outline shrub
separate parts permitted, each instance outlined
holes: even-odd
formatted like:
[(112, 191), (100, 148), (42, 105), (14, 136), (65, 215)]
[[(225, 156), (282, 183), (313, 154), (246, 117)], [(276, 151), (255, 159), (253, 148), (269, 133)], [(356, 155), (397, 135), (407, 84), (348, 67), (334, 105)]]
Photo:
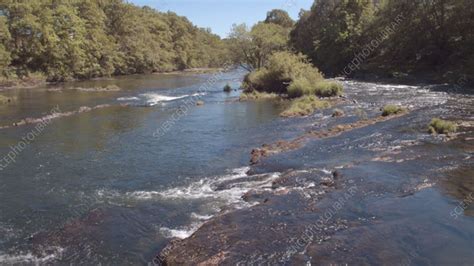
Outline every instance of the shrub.
[(253, 92), (245, 92), (240, 95), (240, 101), (246, 101), (263, 100), (280, 99), (280, 96), (274, 93), (261, 92), (255, 91), (251, 91)]
[(429, 130), (429, 133), (434, 134), (444, 134), (453, 133), (457, 131), (457, 126), (455, 123), (444, 120), (438, 118), (434, 118), (430, 123), (428, 126)]
[(329, 102), (323, 100), (319, 100), (316, 96), (311, 95), (309, 96), (304, 96), (293, 100), (289, 108), (280, 115), (285, 117), (302, 116), (306, 116), (312, 114), (315, 110), (322, 109), (330, 107)]
[(311, 93), (314, 87), (307, 79), (301, 78), (299, 78), (295, 80), (288, 86), (287, 91), (289, 97), (294, 98), (300, 97), (305, 95), (309, 95), (313, 94)]
[(314, 95), (322, 97), (330, 97), (339, 95), (342, 93), (343, 89), (342, 85), (336, 82), (324, 81), (320, 81), (315, 84), (304, 78), (298, 78), (292, 82), (288, 87), (288, 96), (293, 98), (302, 96), (307, 95)]
[(264, 68), (254, 71), (245, 77), (243, 85), (244, 90), (249, 91), (255, 90), (260, 91), (271, 92), (281, 94), (289, 94), (289, 86), (292, 86), (291, 91), (295, 98), (296, 97), (308, 94), (314, 94), (317, 90), (315, 85), (324, 80), (322, 74), (307, 61), (306, 57), (300, 54), (295, 54), (288, 52), (276, 52), (269, 58), (268, 63)]
[(328, 81), (321, 81), (321, 82), (315, 84), (315, 94), (322, 97), (329, 97), (341, 95), (343, 91), (343, 87), (340, 83), (336, 82)]
[(232, 87), (228, 84), (226, 84), (223, 89), (224, 92), (231, 92), (232, 91)]
[(395, 105), (387, 105), (383, 107), (382, 112), (382, 116), (384, 116), (384, 117), (398, 114), (402, 113), (406, 111), (405, 109), (399, 106)]

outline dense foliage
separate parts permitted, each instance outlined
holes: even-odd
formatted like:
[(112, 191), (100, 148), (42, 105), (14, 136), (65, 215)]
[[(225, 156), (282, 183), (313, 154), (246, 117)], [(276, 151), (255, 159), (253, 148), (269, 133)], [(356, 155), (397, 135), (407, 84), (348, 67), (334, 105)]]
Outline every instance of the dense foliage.
[(265, 21), (257, 23), (249, 30), (246, 24), (242, 24), (238, 25), (234, 24), (228, 39), (228, 46), (230, 57), (235, 64), (237, 64), (250, 71), (261, 68), (266, 65), (269, 57), (274, 53), (280, 51), (287, 50), (290, 32), (294, 23), (291, 19), (286, 11), (276, 9), (269, 12)]
[[(313, 63), (325, 73), (330, 75), (351, 74), (362, 71), (385, 73), (404, 73), (408, 74), (427, 73), (440, 73), (448, 78), (456, 72), (458, 79), (462, 73), (474, 77), (474, 7), (471, 0), (317, 0), (313, 5), (310, 11), (303, 11), (291, 34), (291, 44), (293, 48), (309, 56)], [(368, 52), (361, 55), (365, 48)], [(349, 72), (347, 66), (352, 68)]]
[(64, 1), (52, 0), (3, 0), (0, 4), (0, 73), (4, 76), (14, 76), (23, 77), (35, 72), (44, 73), (50, 81), (60, 81), (72, 78), (88, 78), (121, 74), (127, 74), (177, 70), (196, 67), (212, 67), (222, 65), (225, 59), (224, 43), (208, 30), (198, 28), (186, 19), (170, 12), (162, 13), (148, 7), (141, 8), (120, 0), (101, 0), (97, 1), (79, 0)]
[(270, 56), (267, 64), (263, 67), (248, 74), (244, 81), (243, 86), (246, 91), (258, 91), (271, 92), (281, 94), (286, 94), (291, 97), (299, 97), (305, 95), (315, 95), (323, 97), (328, 97), (338, 95), (342, 92), (342, 87), (336, 83), (325, 81), (320, 72), (309, 63), (303, 55), (284, 51), (275, 53)]

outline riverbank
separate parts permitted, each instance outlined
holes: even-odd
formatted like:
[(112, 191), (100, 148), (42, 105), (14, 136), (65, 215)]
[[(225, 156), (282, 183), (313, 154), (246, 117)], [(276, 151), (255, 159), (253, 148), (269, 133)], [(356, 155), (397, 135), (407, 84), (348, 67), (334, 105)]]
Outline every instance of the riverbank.
[[(59, 87), (64, 84), (69, 82), (80, 81), (95, 81), (108, 80), (115, 77), (134, 76), (142, 74), (131, 74), (129, 75), (120, 75), (109, 77), (101, 77), (89, 79), (81, 80), (70, 80), (63, 82), (47, 82), (45, 77), (39, 75), (35, 75), (31, 77), (23, 79), (0, 79), (0, 91), (12, 90), (17, 89), (32, 89), (43, 86)], [(222, 68), (192, 68), (179, 71), (160, 72), (156, 72), (152, 74), (171, 75), (183, 75), (188, 74), (192, 75), (197, 74), (208, 74), (217, 72), (225, 70)]]

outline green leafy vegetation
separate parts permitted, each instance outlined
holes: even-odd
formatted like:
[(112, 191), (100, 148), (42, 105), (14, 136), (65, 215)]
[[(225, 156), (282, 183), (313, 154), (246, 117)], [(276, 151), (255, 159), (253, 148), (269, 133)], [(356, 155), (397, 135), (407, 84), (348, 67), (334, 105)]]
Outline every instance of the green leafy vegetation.
[(336, 82), (328, 81), (321, 81), (312, 84), (308, 80), (303, 78), (304, 79), (297, 79), (292, 82), (288, 88), (288, 95), (291, 97), (300, 97), (304, 95), (316, 95), (322, 97), (330, 97), (334, 96), (341, 95), (343, 91), (342, 85)]
[(277, 99), (279, 100), (282, 98), (277, 94), (273, 93), (261, 92), (256, 91), (253, 91), (249, 92), (245, 92), (240, 95), (240, 101), (247, 101), (266, 100), (273, 100)]
[(468, 0), (443, 0), (421, 1), (391, 0), (319, 0), (314, 2), (310, 11), (301, 11), (299, 20), (290, 34), (290, 46), (298, 52), (304, 53), (324, 74), (332, 76), (340, 75), (351, 76), (364, 73), (394, 77), (403, 77), (409, 74), (423, 74), (434, 79), (457, 81), (465, 75), (472, 81), (474, 76), (474, 26), (472, 2)]
[(457, 125), (453, 122), (448, 121), (437, 118), (433, 118), (428, 126), (428, 130), (430, 134), (446, 134), (453, 133), (457, 131)]
[(269, 58), (272, 54), (278, 51), (282, 51), (288, 48), (289, 35), (291, 28), (290, 23), (294, 24), (286, 11), (280, 10), (273, 10), (268, 13), (266, 21), (260, 22), (255, 25), (249, 30), (246, 24), (234, 24), (227, 40), (229, 56), (233, 63), (241, 66), (249, 71), (259, 69), (266, 65)]
[(285, 111), (281, 113), (281, 116), (287, 117), (302, 116), (307, 116), (313, 113), (317, 110), (326, 108), (330, 107), (330, 103), (326, 101), (318, 99), (315, 95), (308, 95), (310, 96), (305, 96), (292, 100), (290, 106)]
[(189, 68), (221, 66), (227, 60), (224, 41), (206, 29), (198, 28), (186, 19), (171, 12), (163, 13), (147, 7), (138, 7), (121, 0), (88, 1), (84, 0), (68, 1), (22, 1), (7, 0), (0, 2), (0, 75), (5, 80), (23, 79), (36, 72), (43, 73), (49, 81), (62, 81), (70, 79), (84, 79), (104, 76), (181, 70)]
[(306, 57), (300, 54), (294, 54), (290, 52), (275, 52), (269, 59), (267, 65), (262, 68), (252, 72), (245, 78), (243, 85), (244, 89), (248, 91), (259, 91), (270, 92), (280, 94), (286, 94), (290, 97), (294, 98), (306, 95), (316, 95), (322, 97), (336, 96), (342, 93), (342, 86), (334, 82), (325, 81), (321, 73), (306, 60)]
[(295, 22), (293, 21), (286, 11), (279, 9), (273, 9), (267, 13), (267, 16), (264, 22), (268, 24), (274, 24), (279, 25), (285, 28), (291, 28), (293, 27)]
[(382, 108), (382, 116), (384, 116), (384, 117), (398, 114), (402, 113), (406, 111), (403, 107), (395, 105), (387, 105)]

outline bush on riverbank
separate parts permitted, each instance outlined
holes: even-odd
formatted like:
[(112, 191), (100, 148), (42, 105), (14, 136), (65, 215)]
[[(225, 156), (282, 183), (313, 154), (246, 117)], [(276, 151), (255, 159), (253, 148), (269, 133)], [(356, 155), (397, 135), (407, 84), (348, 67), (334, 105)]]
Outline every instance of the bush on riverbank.
[(453, 122), (448, 121), (437, 118), (433, 118), (428, 126), (428, 130), (430, 134), (446, 134), (453, 133), (457, 131), (457, 125)]
[(288, 93), (289, 97), (295, 98), (296, 97), (300, 97), (304, 95), (316, 95), (322, 97), (329, 97), (336, 96), (342, 94), (343, 89), (342, 85), (336, 82), (325, 81), (321, 81), (315, 84), (311, 84), (307, 79), (298, 79), (293, 81), (288, 88)]
[(325, 81), (321, 73), (308, 62), (305, 56), (298, 54), (294, 54), (290, 52), (277, 52), (270, 57), (267, 65), (260, 69), (252, 72), (245, 77), (243, 84), (244, 91), (253, 91), (268, 92), (280, 94), (286, 94), (290, 97), (294, 98), (306, 95), (314, 95), (322, 97), (328, 97), (340, 95), (343, 89), (341, 85), (335, 82)]
[(329, 102), (322, 100), (318, 99), (315, 95), (308, 95), (293, 100), (289, 108), (282, 113), (281, 116), (286, 117), (303, 116), (311, 115), (314, 111), (330, 107)]
[(241, 94), (239, 100), (241, 101), (245, 101), (264, 100), (271, 100), (280, 99), (282, 98), (278, 95), (274, 93), (261, 92), (255, 91), (251, 91), (253, 92), (245, 92)]
[(383, 107), (382, 112), (382, 116), (386, 117), (389, 116), (398, 114), (402, 113), (406, 111), (407, 110), (401, 107), (402, 106), (392, 105), (387, 105)]

